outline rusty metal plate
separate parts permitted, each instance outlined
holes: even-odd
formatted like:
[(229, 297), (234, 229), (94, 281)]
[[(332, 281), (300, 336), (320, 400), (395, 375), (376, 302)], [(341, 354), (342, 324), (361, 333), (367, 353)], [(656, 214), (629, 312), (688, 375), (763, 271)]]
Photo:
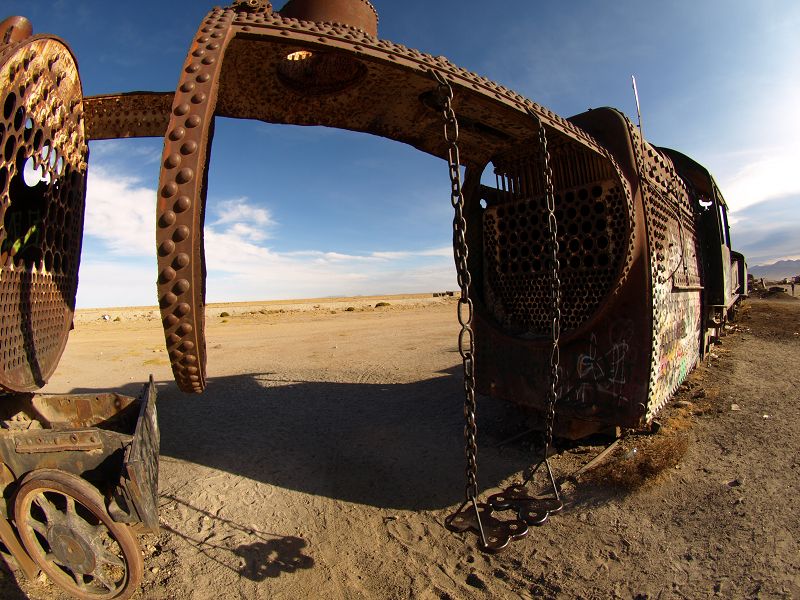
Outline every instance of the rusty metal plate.
[(71, 451), (84, 451), (99, 450), (103, 449), (103, 443), (97, 430), (72, 430), (68, 431), (46, 430), (41, 430), (33, 432), (17, 433), (14, 438), (16, 453), (41, 453)]
[(35, 36), (0, 48), (0, 389), (19, 392), (33, 391), (43, 386), (55, 369), (66, 343), (73, 316), (83, 228), (87, 149), (84, 135), (81, 85), (75, 61), (70, 49), (60, 40), (47, 36)]
[(84, 99), (84, 105), (87, 140), (98, 140), (137, 137), (160, 137), (164, 135), (169, 119), (169, 112), (174, 96), (173, 92), (133, 92), (124, 94), (89, 96)]
[(126, 451), (124, 464), (127, 477), (122, 483), (133, 501), (141, 522), (153, 532), (158, 532), (159, 527), (158, 512), (158, 482), (160, 438), (156, 409), (156, 389), (151, 375), (149, 383), (145, 385), (139, 397), (140, 411), (132, 442)]

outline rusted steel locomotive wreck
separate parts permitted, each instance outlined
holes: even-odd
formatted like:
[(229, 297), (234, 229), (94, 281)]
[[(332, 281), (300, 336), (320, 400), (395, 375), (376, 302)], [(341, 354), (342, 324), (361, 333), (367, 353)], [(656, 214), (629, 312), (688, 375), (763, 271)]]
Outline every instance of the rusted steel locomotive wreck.
[[(65, 42), (49, 35), (34, 35), (24, 18), (7, 19), (0, 31), (2, 245), (0, 265), (3, 429), (0, 433), (0, 483), (4, 491), (0, 536), (29, 575), (39, 566), (60, 586), (80, 598), (124, 598), (133, 593), (142, 575), (141, 555), (127, 522), (157, 527), (155, 508), (158, 441), (152, 383), (138, 400), (119, 396), (45, 398), (35, 394), (53, 373), (66, 343), (74, 309), (81, 244), (89, 140), (150, 136), (165, 138), (157, 200), (158, 299), (172, 368), (180, 390), (199, 394), (206, 386), (203, 219), (215, 116), (356, 130), (402, 142), (448, 161), (454, 210), (454, 250), (461, 294), (459, 313), (466, 396), (468, 477), (467, 496), (477, 513), (475, 471), (475, 391), (509, 400), (540, 414), (550, 442), (554, 432), (576, 438), (608, 427), (642, 427), (651, 420), (706, 351), (708, 342), (746, 292), (745, 258), (731, 250), (725, 203), (710, 173), (680, 152), (652, 147), (622, 113), (605, 107), (564, 119), (516, 93), (448, 62), (379, 38), (377, 12), (367, 0), (291, 0), (278, 12), (266, 1), (250, 0), (211, 10), (193, 38), (175, 92), (136, 92), (83, 98), (75, 59)], [(25, 183), (26, 166), (43, 174), (38, 184)], [(482, 185), (487, 168), (495, 174), (495, 186)], [(481, 537), (487, 550), (504, 546)], [(495, 510), (507, 506), (495, 497)]]

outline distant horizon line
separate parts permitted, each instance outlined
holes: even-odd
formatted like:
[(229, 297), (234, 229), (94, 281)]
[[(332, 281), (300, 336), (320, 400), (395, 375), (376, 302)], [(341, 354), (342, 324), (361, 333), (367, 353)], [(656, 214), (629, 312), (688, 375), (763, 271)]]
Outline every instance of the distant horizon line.
[[(321, 302), (394, 298), (434, 297), (438, 294), (454, 295), (460, 293), (455, 290), (443, 290), (439, 291), (414, 292), (410, 293), (347, 295), (334, 295), (300, 298), (295, 297), (289, 298), (259, 299), (227, 301), (216, 301), (204, 303), (204, 307), (225, 306), (244, 306), (252, 304), (306, 303)], [(76, 307), (75, 311), (89, 311), (122, 309), (131, 310), (159, 310), (158, 304), (150, 305), (126, 305), (104, 306)]]

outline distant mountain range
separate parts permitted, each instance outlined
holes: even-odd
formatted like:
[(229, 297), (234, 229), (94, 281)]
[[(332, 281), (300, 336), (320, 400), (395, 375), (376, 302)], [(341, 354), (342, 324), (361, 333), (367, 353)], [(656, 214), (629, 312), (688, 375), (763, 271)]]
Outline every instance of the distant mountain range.
[(800, 260), (782, 260), (768, 265), (762, 265), (748, 266), (748, 273), (750, 273), (756, 278), (764, 278), (768, 280), (777, 280), (800, 274)]

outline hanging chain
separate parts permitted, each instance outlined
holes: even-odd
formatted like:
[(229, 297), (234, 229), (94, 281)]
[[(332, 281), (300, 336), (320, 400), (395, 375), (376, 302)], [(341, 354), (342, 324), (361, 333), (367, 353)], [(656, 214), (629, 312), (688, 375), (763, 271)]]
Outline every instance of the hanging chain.
[(453, 91), (449, 83), (436, 71), (432, 71), (438, 85), (437, 92), (444, 122), (444, 139), (448, 145), (447, 156), (451, 186), (451, 203), (454, 209), (453, 232), (453, 249), (458, 283), (461, 292), (458, 302), (457, 314), (461, 328), (458, 338), (459, 352), (463, 361), (465, 398), (464, 409), (465, 425), (466, 485), (465, 494), (466, 500), (473, 500), (478, 496), (477, 475), (477, 440), (474, 356), (474, 336), (472, 328), (473, 312), (473, 303), (470, 297), (471, 275), (468, 268), (468, 247), (466, 241), (466, 221), (463, 214), (464, 204), (460, 167), (460, 155), (458, 146), (459, 130), (456, 116), (452, 107)]
[(543, 165), (544, 185), (547, 205), (548, 231), (550, 239), (551, 259), (551, 297), (553, 313), (552, 320), (552, 342), (550, 362), (550, 384), (548, 392), (546, 422), (545, 455), (545, 461), (553, 442), (553, 433), (559, 376), (560, 349), (559, 342), (561, 327), (561, 298), (560, 265), (558, 257), (558, 249), (557, 220), (555, 214), (555, 200), (549, 151), (547, 147), (546, 131), (540, 119), (536, 116), (539, 132), (539, 142)]
[[(547, 138), (545, 129), (539, 117), (529, 108), (528, 113), (537, 122), (542, 176), (546, 204), (549, 239), (547, 245), (550, 254), (548, 261), (551, 274), (551, 284), (552, 320), (551, 327), (552, 341), (550, 357), (549, 389), (547, 390), (544, 452), (542, 460), (527, 469), (524, 482), (513, 484), (502, 491), (489, 497), (488, 504), (495, 510), (516, 510), (519, 520), (528, 525), (541, 525), (548, 519), (549, 515), (560, 511), (563, 507), (558, 488), (549, 461), (549, 453), (553, 443), (553, 433), (555, 417), (555, 408), (558, 394), (560, 357), (559, 342), (561, 327), (561, 298), (560, 265), (558, 257), (558, 226), (555, 210), (555, 199), (550, 156), (547, 146)], [(551, 488), (551, 494), (541, 495), (531, 495), (526, 486), (544, 464)]]
[(502, 551), (511, 541), (525, 537), (528, 532), (527, 524), (519, 519), (501, 520), (493, 516), (491, 506), (478, 502), (477, 467), (477, 432), (476, 419), (474, 337), (472, 326), (474, 309), (470, 294), (471, 276), (468, 266), (468, 248), (466, 240), (466, 221), (464, 217), (464, 198), (462, 188), (458, 142), (459, 134), (457, 118), (452, 106), (453, 94), (452, 87), (440, 73), (430, 70), (437, 83), (438, 104), (444, 121), (444, 138), (447, 144), (447, 156), (451, 186), (451, 203), (454, 209), (453, 230), (453, 248), (458, 281), (461, 292), (458, 303), (458, 319), (461, 329), (458, 339), (458, 345), (463, 364), (465, 398), (464, 402), (466, 475), (465, 499), (457, 510), (445, 519), (445, 527), (456, 532), (472, 531), (478, 535), (481, 550), (492, 553)]

